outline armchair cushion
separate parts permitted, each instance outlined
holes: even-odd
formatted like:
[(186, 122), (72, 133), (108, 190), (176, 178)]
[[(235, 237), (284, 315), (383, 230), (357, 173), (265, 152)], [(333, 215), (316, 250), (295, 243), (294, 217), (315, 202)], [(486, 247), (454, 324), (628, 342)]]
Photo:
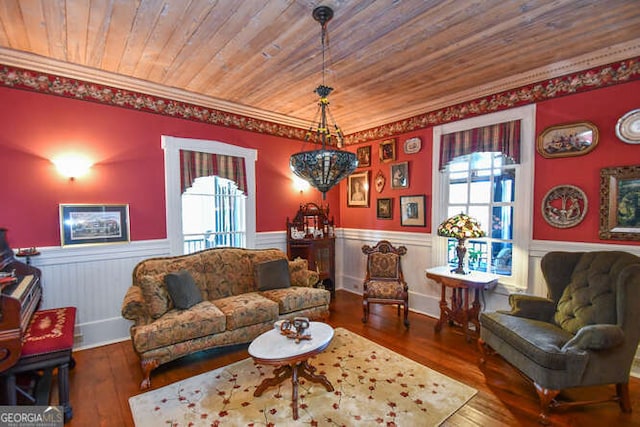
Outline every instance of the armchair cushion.
[(256, 263), (254, 267), (255, 282), (259, 291), (284, 288), (290, 288), (290, 272), (288, 262), (286, 259), (279, 259), (265, 262)]
[(180, 270), (182, 271), (167, 274), (165, 277), (165, 281), (168, 292), (175, 307), (182, 310), (187, 309), (198, 303), (203, 301), (201, 293), (189, 271), (185, 270)]
[(523, 294), (511, 294), (509, 297), (509, 301), (511, 308), (509, 314), (520, 317), (544, 321), (549, 321), (552, 319), (556, 309), (556, 305), (553, 301), (546, 298)]
[(587, 350), (604, 350), (615, 347), (623, 343), (624, 339), (624, 331), (618, 325), (589, 325), (580, 329), (576, 335), (562, 347), (562, 351), (568, 351), (572, 349)]
[(370, 298), (377, 298), (384, 299), (399, 300), (404, 298), (404, 287), (402, 283), (398, 281), (393, 281), (373, 280), (366, 283), (366, 296)]

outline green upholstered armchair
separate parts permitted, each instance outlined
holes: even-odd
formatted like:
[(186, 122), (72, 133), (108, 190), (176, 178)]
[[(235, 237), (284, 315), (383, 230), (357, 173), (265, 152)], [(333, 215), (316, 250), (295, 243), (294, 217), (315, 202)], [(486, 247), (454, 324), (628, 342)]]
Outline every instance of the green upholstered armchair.
[[(541, 403), (540, 421), (547, 424), (549, 411), (555, 407), (599, 402), (612, 400), (618, 402), (623, 412), (631, 412), (628, 384), (630, 371), (640, 338), (640, 323), (637, 318), (640, 307), (640, 258), (629, 253), (616, 251), (594, 252), (550, 252), (542, 258), (541, 267), (548, 289), (548, 298), (515, 294), (510, 296), (511, 311), (484, 312), (480, 314), (481, 334), (478, 342), (482, 355), (481, 362), (485, 361), (487, 346), (491, 348), (533, 381)], [(615, 383), (617, 396), (595, 402), (562, 402), (555, 399), (562, 389)]]

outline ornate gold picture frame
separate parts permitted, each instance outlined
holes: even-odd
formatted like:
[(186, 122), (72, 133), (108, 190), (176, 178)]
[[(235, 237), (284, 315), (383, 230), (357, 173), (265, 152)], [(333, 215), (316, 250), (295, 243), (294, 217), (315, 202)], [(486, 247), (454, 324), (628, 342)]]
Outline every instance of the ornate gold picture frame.
[(369, 207), (369, 171), (362, 171), (364, 172), (354, 173), (348, 176), (347, 191), (347, 205), (350, 207)]
[(640, 166), (605, 167), (601, 171), (600, 192), (601, 196), (600, 205), (600, 220), (599, 237), (603, 239), (624, 240), (640, 240)]
[(546, 158), (555, 158), (585, 155), (594, 149), (598, 143), (598, 129), (593, 123), (586, 121), (564, 124), (549, 127), (540, 134), (537, 141), (537, 150), (539, 154)]
[(379, 147), (379, 155), (380, 161), (384, 163), (391, 162), (396, 160), (396, 139), (391, 139), (380, 142)]

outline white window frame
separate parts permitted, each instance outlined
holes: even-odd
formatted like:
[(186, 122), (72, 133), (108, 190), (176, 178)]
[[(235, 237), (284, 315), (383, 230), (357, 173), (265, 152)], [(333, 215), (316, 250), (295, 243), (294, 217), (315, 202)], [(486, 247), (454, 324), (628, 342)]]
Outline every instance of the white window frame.
[(521, 130), (520, 163), (516, 167), (516, 190), (514, 208), (515, 215), (512, 263), (513, 268), (511, 276), (501, 276), (500, 284), (507, 288), (507, 292), (526, 290), (528, 286), (529, 248), (532, 239), (533, 219), (533, 178), (535, 146), (535, 123), (536, 105), (529, 105), (433, 127), (433, 151), (432, 166), (433, 170), (432, 191), (433, 196), (432, 223), (432, 265), (447, 265), (447, 239), (437, 235), (437, 226), (445, 219), (446, 213), (445, 203), (441, 203), (447, 190), (443, 174), (439, 171), (440, 149), (441, 135), (516, 120), (521, 120)]
[(180, 150), (184, 150), (231, 156), (244, 158), (245, 163), (247, 187), (246, 212), (246, 242), (247, 248), (254, 248), (256, 238), (256, 181), (255, 164), (257, 160), (257, 150), (235, 146), (217, 141), (183, 138), (162, 135), (161, 144), (165, 154), (165, 188), (167, 236), (171, 255), (179, 255), (183, 253), (182, 209), (181, 192)]

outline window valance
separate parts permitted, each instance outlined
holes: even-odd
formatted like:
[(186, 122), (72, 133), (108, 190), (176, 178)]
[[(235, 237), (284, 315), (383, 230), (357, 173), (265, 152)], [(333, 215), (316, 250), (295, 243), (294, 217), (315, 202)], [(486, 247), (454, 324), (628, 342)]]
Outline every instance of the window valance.
[(441, 140), (439, 170), (443, 170), (450, 161), (456, 157), (477, 152), (501, 152), (505, 155), (513, 159), (515, 163), (520, 163), (521, 120), (514, 121), (506, 122), (442, 135)]
[(231, 180), (236, 183), (239, 190), (246, 194), (247, 192), (246, 174), (244, 158), (231, 156), (192, 151), (180, 150), (181, 172), (181, 191), (184, 192), (187, 188), (191, 187), (193, 182), (196, 178), (215, 175), (219, 177)]

